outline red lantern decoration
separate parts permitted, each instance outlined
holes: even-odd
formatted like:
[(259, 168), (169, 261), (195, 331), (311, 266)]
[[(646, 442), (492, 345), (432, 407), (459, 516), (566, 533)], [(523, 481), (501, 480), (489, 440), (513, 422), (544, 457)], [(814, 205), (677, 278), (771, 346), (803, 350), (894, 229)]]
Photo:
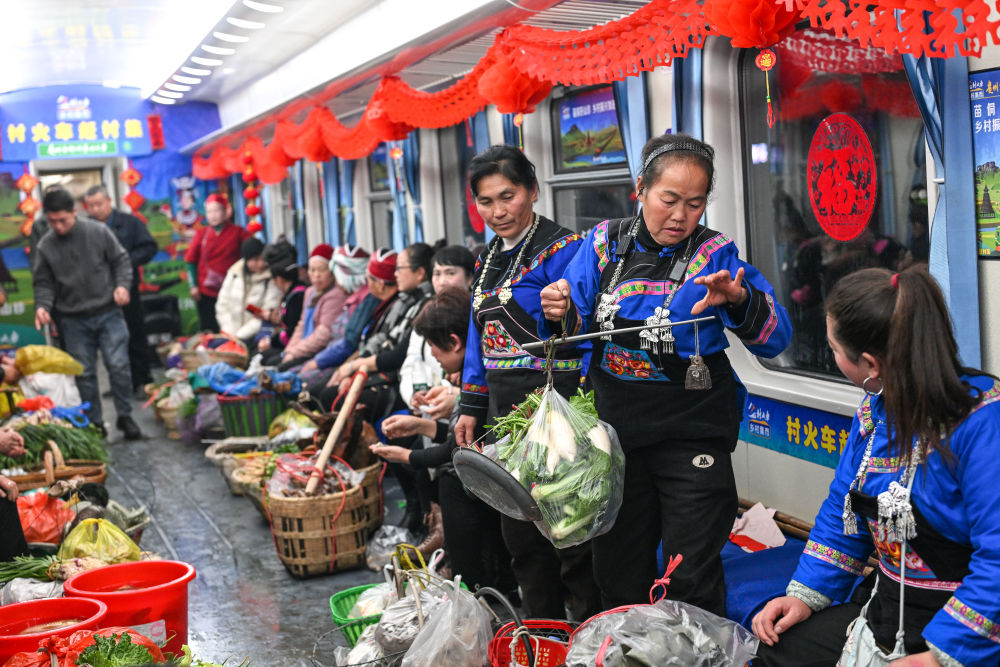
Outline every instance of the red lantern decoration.
[(251, 234), (255, 234), (263, 230), (262, 224), (258, 220), (254, 220), (249, 222), (246, 228)]
[(138, 216), (138, 212), (145, 200), (143, 196), (135, 190), (132, 190), (123, 197), (123, 201), (132, 209), (133, 213)]
[(775, 2), (775, 0), (705, 0), (702, 6), (704, 15), (712, 29), (723, 36), (729, 37), (734, 48), (754, 48), (764, 49), (775, 44), (792, 33), (799, 18), (799, 12), (789, 7), (794, 7), (794, 3)]
[(29, 217), (33, 217), (41, 208), (41, 203), (36, 199), (30, 195), (29, 195), (17, 205), (17, 209)]
[(246, 150), (243, 155), (242, 160), (244, 165), (252, 165), (254, 162), (253, 154), (250, 150)]
[(246, 183), (253, 183), (256, 179), (256, 173), (252, 165), (249, 165), (243, 169), (242, 176), (242, 180)]
[(261, 211), (260, 207), (255, 204), (251, 203), (245, 207), (245, 212), (247, 216), (251, 217), (259, 215)]
[(243, 196), (247, 201), (256, 199), (259, 195), (259, 190), (254, 186), (252, 185), (245, 188), (243, 192)]
[(38, 179), (26, 171), (14, 182), (17, 189), (25, 193), (30, 193), (39, 183)]
[(133, 187), (141, 181), (142, 177), (141, 173), (136, 170), (130, 165), (129, 167), (120, 174), (120, 179), (130, 187)]
[(479, 80), (477, 88), (480, 95), (495, 105), (500, 113), (530, 113), (535, 110), (535, 106), (551, 92), (552, 84), (539, 80), (525, 74), (515, 67), (507, 57), (499, 56), (496, 63), (484, 72)]
[(399, 146), (393, 147), (390, 151), (390, 157), (394, 160), (398, 160), (402, 159), (403, 155), (403, 151)]

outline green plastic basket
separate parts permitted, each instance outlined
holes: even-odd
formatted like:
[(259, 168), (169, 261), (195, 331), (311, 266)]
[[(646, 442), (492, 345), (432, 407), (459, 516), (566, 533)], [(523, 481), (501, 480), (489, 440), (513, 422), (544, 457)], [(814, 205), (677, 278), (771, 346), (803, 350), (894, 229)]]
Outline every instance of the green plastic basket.
[[(381, 618), (382, 614), (377, 614), (359, 618), (349, 618), (349, 613), (362, 593), (379, 584), (373, 583), (345, 589), (331, 596), (330, 603), (332, 618), (335, 625), (340, 628), (350, 646), (354, 647), (359, 637), (366, 627), (378, 623)], [(467, 591), (468, 588), (464, 582), (460, 582), (460, 588)]]
[(253, 396), (219, 396), (218, 400), (225, 430), (227, 437), (258, 437), (267, 435), (271, 421), (287, 408), (287, 401), (284, 397), (271, 394), (261, 394)]
[(360, 635), (367, 626), (377, 623), (381, 617), (381, 613), (360, 618), (350, 618), (349, 613), (363, 592), (377, 585), (373, 583), (349, 588), (334, 594), (330, 599), (330, 607), (333, 621), (341, 630), (350, 646), (354, 647)]

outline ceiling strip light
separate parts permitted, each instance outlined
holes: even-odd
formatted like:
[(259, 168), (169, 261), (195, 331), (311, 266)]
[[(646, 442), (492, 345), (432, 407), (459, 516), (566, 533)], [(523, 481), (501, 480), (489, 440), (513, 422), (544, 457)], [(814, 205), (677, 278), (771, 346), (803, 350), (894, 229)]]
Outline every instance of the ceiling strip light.
[(199, 76), (208, 76), (212, 74), (212, 71), (207, 69), (194, 68), (186, 66), (180, 67), (180, 71), (190, 75)]
[(200, 78), (184, 76), (175, 74), (171, 78), (175, 81), (184, 84), (198, 84), (202, 82)]
[(162, 97), (157, 95), (152, 95), (149, 99), (154, 102), (161, 104), (168, 104), (170, 105), (175, 104), (175, 100), (167, 98)]
[(208, 67), (222, 65), (224, 61), (220, 59), (207, 58), (199, 56), (191, 56), (190, 59), (194, 63)]
[(279, 13), (284, 11), (284, 7), (255, 0), (243, 0), (243, 4), (247, 7), (253, 10), (265, 13)]
[(249, 36), (235, 35), (234, 34), (216, 31), (212, 33), (214, 37), (222, 41), (230, 43), (244, 43), (249, 41)]
[(232, 55), (236, 53), (235, 49), (210, 45), (202, 44), (200, 48), (205, 51), (212, 54), (217, 55)]
[(226, 20), (229, 24), (242, 29), (253, 30), (263, 29), (267, 25), (262, 22), (254, 21), (233, 17), (227, 17)]
[(177, 92), (168, 91), (161, 89), (157, 91), (157, 95), (169, 98), (178, 99), (182, 98), (184, 94)]
[(192, 86), (169, 82), (165, 82), (162, 87), (169, 90), (183, 92), (190, 91)]

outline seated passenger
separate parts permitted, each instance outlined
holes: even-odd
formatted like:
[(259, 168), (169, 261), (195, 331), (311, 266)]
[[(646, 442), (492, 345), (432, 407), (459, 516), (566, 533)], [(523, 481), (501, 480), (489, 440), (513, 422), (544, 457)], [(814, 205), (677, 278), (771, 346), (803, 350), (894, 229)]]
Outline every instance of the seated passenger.
[[(1000, 665), (998, 578), (1000, 574), (1000, 522), (996, 510), (996, 482), (1000, 474), (1000, 380), (979, 370), (962, 366), (942, 291), (921, 264), (895, 274), (883, 268), (867, 269), (842, 277), (826, 300), (827, 336), (838, 367), (847, 378), (865, 392), (825, 500), (785, 596), (770, 601), (751, 623), (762, 642), (757, 652), (761, 665)], [(874, 549), (878, 557), (874, 588), (859, 600), (850, 593)]]
[(280, 362), (282, 352), (295, 329), (302, 315), (304, 295), (308, 287), (300, 280), (297, 253), (294, 247), (286, 241), (282, 240), (265, 247), (263, 256), (268, 265), (274, 282), (282, 292), (281, 306), (265, 313), (269, 325), (262, 330), (263, 336), (257, 340), (258, 351), (262, 353), (264, 365), (275, 365)]
[[(513, 574), (510, 567), (510, 557), (501, 537), (499, 513), (466, 492), (451, 463), (451, 455), (456, 445), (453, 430), (459, 416), (457, 391), (451, 395), (452, 410), (448, 422), (403, 415), (393, 415), (383, 422), (383, 430), (387, 437), (396, 439), (417, 435), (427, 436), (436, 446), (412, 450), (404, 447), (378, 444), (370, 446), (373, 452), (388, 461), (411, 466), (419, 470), (437, 468), (438, 495), (445, 542), (454, 574), (461, 574), (464, 582), (473, 590), (478, 586), (490, 586), (506, 592), (514, 588)], [(444, 286), (425, 306), (414, 322), (414, 334), (426, 340), (431, 353), (446, 373), (460, 373), (464, 361), (471, 302), (468, 286), (464, 283), (460, 286)]]
[(263, 311), (270, 311), (277, 308), (281, 301), (282, 291), (274, 281), (267, 264), (263, 257), (264, 243), (255, 237), (250, 237), (243, 242), (240, 249), (241, 259), (231, 266), (225, 277), (216, 302), (216, 316), (221, 332), (242, 340), (249, 348), (253, 348), (256, 335), (261, 329), (262, 319), (248, 311), (247, 307), (252, 306)]
[(316, 246), (310, 255), (308, 263), (308, 273), (311, 285), (305, 292), (303, 313), (282, 355), (281, 370), (287, 370), (305, 363), (328, 344), (331, 338), (331, 325), (342, 310), (347, 297), (346, 292), (337, 285), (329, 265), (333, 255), (333, 247), (325, 243)]

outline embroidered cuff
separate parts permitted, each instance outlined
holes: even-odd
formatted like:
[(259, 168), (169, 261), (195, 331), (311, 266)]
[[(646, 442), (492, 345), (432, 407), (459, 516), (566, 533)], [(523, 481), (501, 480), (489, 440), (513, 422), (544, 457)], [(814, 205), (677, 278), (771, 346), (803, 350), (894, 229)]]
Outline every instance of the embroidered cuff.
[(1000, 643), (1000, 625), (983, 615), (954, 596), (949, 599), (944, 608), (945, 612), (960, 623), (980, 635), (994, 642)]
[(807, 543), (803, 553), (827, 563), (852, 574), (857, 575), (861, 574), (866, 563), (847, 554), (839, 551), (831, 547), (809, 540)]
[(479, 425), (484, 425), (487, 416), (489, 403), (488, 388), (484, 386), (464, 384), (461, 392), (459, 405), (461, 414), (471, 416), (476, 418)]
[(799, 599), (805, 603), (813, 612), (817, 612), (830, 606), (833, 602), (830, 598), (815, 590), (795, 580), (791, 580), (786, 589), (786, 595)]
[(750, 283), (745, 283), (750, 295), (740, 323), (736, 324), (740, 315), (732, 308), (727, 308), (727, 314), (732, 322), (731, 328), (736, 335), (750, 345), (765, 344), (777, 326), (778, 321), (773, 299), (769, 294), (756, 289)]
[(927, 646), (935, 658), (942, 667), (964, 667), (964, 664), (953, 658), (939, 649), (934, 644), (927, 642)]

